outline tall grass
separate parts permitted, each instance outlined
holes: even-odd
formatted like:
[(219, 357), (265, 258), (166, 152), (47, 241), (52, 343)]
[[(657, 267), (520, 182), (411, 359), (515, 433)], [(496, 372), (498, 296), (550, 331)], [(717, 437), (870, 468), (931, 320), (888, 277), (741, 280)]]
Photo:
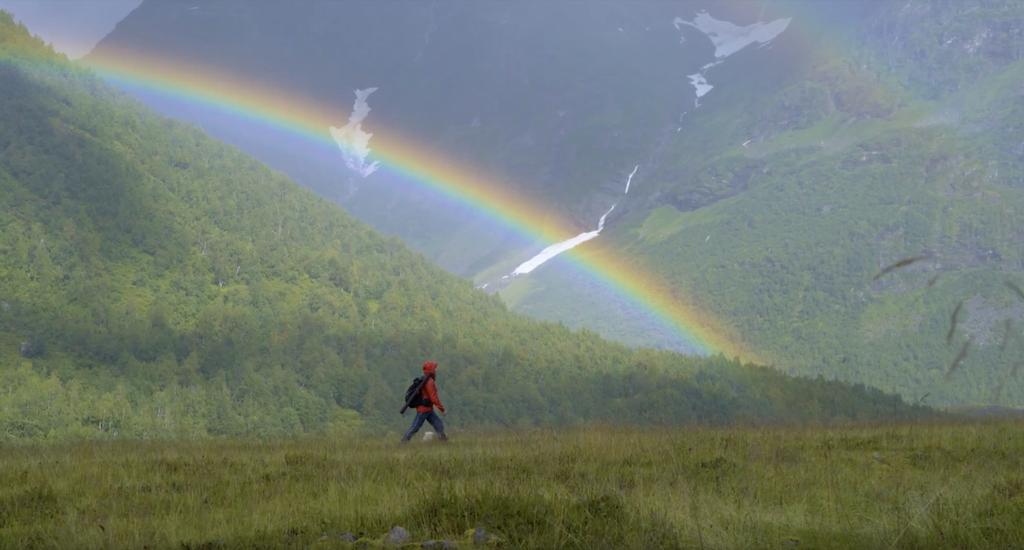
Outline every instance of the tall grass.
[(548, 548), (748, 548), (752, 547), (919, 548), (1003, 548), (1024, 546), (1024, 423), (929, 424), (828, 429), (769, 428), (642, 430), (598, 428), (559, 432), (456, 435), (450, 444), (414, 443), (405, 447), (381, 439), (280, 441), (118, 442), (0, 448), (0, 547), (252, 548), (257, 547), (342, 548), (353, 546), (338, 536), (349, 531), (361, 539), (355, 545), (378, 545), (391, 527), (401, 525), (411, 533), (410, 547), (431, 539), (445, 539), (469, 546), (472, 529), (482, 527), (493, 536), (492, 546)]

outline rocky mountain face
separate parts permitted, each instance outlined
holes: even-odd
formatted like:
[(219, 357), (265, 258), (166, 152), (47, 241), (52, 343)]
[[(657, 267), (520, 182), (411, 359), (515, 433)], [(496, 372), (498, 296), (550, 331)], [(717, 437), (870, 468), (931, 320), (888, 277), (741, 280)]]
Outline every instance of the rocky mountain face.
[[(644, 161), (693, 102), (694, 90), (687, 77), (713, 58), (711, 43), (679, 44), (684, 35), (674, 18), (692, 18), (702, 5), (659, 2), (630, 4), (607, 2), (512, 3), (502, 2), (306, 2), (292, 5), (238, 1), (194, 2), (145, 2), (99, 45), (94, 55), (125, 48), (211, 67), (345, 111), (352, 109), (355, 91), (374, 89), (366, 101), (372, 113), (361, 123), (369, 133), (397, 132), (411, 143), (423, 143), (443, 153), (445, 162), (468, 165), (490, 178), (558, 211), (571, 226), (588, 230), (607, 207), (605, 199), (619, 191), (622, 179), (639, 162)], [(522, 257), (535, 242), (518, 242), (489, 223), (383, 171), (367, 177), (346, 167), (339, 155), (302, 154), (271, 133), (240, 132), (231, 120), (217, 120), (195, 111), (193, 119), (212, 132), (242, 146), (386, 232), (397, 235), (457, 273), (473, 278), (513, 251)], [(443, 219), (445, 227), (429, 229), (408, 220)], [(324, 129), (343, 126), (344, 120), (324, 120)], [(152, 97), (155, 107), (170, 107)], [(461, 235), (474, 233), (471, 243)]]
[(1018, 1), (992, 0), (980, 2), (947, 1), (911, 1), (884, 6), (868, 23), (859, 35), (860, 45), (872, 54), (875, 64), (898, 75), (919, 94), (931, 98), (938, 98), (955, 91), (964, 89), (1024, 58), (1024, 17)]

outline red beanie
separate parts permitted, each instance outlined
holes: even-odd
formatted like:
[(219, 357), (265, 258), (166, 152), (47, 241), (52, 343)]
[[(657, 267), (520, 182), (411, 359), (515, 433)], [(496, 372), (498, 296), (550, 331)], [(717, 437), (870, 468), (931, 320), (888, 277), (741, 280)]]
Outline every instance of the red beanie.
[(424, 374), (430, 375), (435, 374), (437, 367), (437, 363), (432, 361), (424, 362), (422, 367)]

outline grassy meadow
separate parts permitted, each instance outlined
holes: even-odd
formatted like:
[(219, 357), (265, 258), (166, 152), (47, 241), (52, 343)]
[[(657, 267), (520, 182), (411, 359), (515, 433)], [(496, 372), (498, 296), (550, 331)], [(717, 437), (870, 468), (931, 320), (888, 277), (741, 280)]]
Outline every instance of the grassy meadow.
[(393, 526), (402, 526), (411, 534), (406, 546), (419, 547), (431, 539), (472, 547), (475, 528), (484, 528), (487, 546), (549, 548), (1007, 548), (1024, 546), (1024, 422), (987, 422), (817, 428), (696, 428), (635, 430), (604, 428), (497, 434), (455, 434), (450, 444), (417, 441), (403, 448), (390, 439), (255, 441), (225, 440), (166, 442), (123, 441), (11, 446), (0, 449), (0, 547), (165, 548), (339, 548), (380, 546)]

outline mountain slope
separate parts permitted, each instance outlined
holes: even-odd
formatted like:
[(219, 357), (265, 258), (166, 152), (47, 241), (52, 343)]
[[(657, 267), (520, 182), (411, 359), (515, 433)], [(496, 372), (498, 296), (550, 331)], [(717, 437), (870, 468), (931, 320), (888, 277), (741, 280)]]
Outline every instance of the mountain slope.
[[(361, 123), (386, 153), (388, 135), (439, 154), (430, 162), (468, 169), (480, 179), (514, 191), (516, 198), (542, 205), (543, 215), (520, 216), (519, 223), (537, 231), (538, 217), (557, 217), (562, 227), (591, 232), (613, 204), (607, 224), (614, 227), (635, 202), (660, 191), (653, 186), (664, 149), (695, 104), (692, 76), (713, 62), (718, 72), (732, 66), (735, 55), (724, 61), (704, 32), (686, 23), (721, 17), (740, 27), (734, 38), (777, 61), (771, 33), (747, 32), (770, 20), (773, 34), (783, 31), (790, 20), (786, 12), (745, 2), (584, 2), (573, 0), (537, 3), (456, 0), (430, 3), (329, 2), (304, 1), (289, 6), (220, 0), (196, 6), (188, 2), (146, 2), (106, 37), (89, 58), (101, 66), (125, 51), (142, 58), (168, 59), (185, 70), (216, 70), (272, 91), (300, 108), (310, 102), (335, 115), (321, 115), (323, 132), (342, 125), (356, 91), (371, 110)], [(504, 286), (504, 276), (550, 243), (523, 236), (471, 202), (468, 207), (387, 166), (366, 177), (348, 168), (341, 152), (317, 146), (273, 127), (253, 123), (157, 90), (128, 88), (162, 113), (192, 121), (296, 178), (384, 233), (394, 235), (449, 270), (493, 291)], [(610, 331), (580, 310), (571, 310), (590, 328), (621, 340), (626, 329), (642, 342), (687, 351), (691, 344), (652, 318), (643, 306), (602, 291), (587, 300), (589, 307), (614, 300)], [(741, 64), (758, 87), (775, 86), (782, 76)], [(623, 200), (624, 182), (640, 165), (632, 195)], [(506, 201), (496, 199), (488, 208), (501, 212)]]
[[(642, 165), (634, 192), (619, 203), (601, 240), (676, 284), (678, 289), (734, 326), (752, 347), (790, 370), (877, 384), (916, 399), (925, 394), (944, 403), (1020, 402), (1020, 384), (1008, 376), (1014, 370), (1022, 312), (1004, 281), (1019, 281), (1019, 150), (1017, 146), (1020, 37), (1013, 22), (1022, 15), (1016, 2), (832, 5), (767, 3), (768, 10), (743, 10), (740, 4), (711, 5), (711, 18), (746, 25), (785, 16), (793, 21), (768, 47), (747, 47), (700, 73), (713, 88), (691, 109), (678, 101), (690, 87), (678, 80), (707, 59), (713, 39), (692, 27), (702, 21), (701, 4), (646, 6), (627, 13), (605, 3), (590, 11), (583, 29), (564, 23), (579, 5), (557, 2), (549, 22), (534, 14), (483, 2), (472, 10), (456, 3), (442, 4), (459, 18), (544, 33), (547, 24), (564, 26), (561, 36), (576, 39), (572, 67), (561, 72), (579, 78), (592, 70), (611, 77), (619, 66), (662, 71), (630, 81), (653, 83), (631, 99), (609, 80), (592, 89), (578, 89), (555, 78), (556, 88), (582, 106), (585, 117), (565, 124), (588, 139), (639, 130), (645, 137), (611, 143), (561, 159), (569, 171), (610, 170), (609, 158), (623, 164), (613, 182), (635, 162)], [(589, 328), (631, 343), (674, 347), (672, 336), (651, 328), (623, 302), (558, 260), (516, 281), (503, 294), (516, 310)], [(508, 184), (560, 205), (579, 220), (594, 219), (609, 200), (599, 184), (520, 171)], [(418, 81), (451, 84), (435, 72), (450, 63), (465, 70), (459, 78), (472, 83), (490, 73), (449, 53), (430, 60), (428, 45), (419, 44), (418, 76), (380, 66), (375, 74), (393, 79), (391, 87)], [(145, 36), (147, 9), (175, 13), (174, 3), (146, 7), (104, 43), (167, 48), (188, 59), (190, 47), (165, 28), (157, 38)], [(430, 128), (455, 136), (465, 101), (486, 101), (492, 96), (477, 85), (465, 100), (434, 98), (444, 117), (431, 119)], [(922, 286), (897, 273), (876, 283), (870, 279), (888, 263), (925, 253), (932, 259), (912, 267), (929, 272)], [(428, 114), (408, 112), (416, 96), (388, 102), (383, 95), (373, 114), (413, 128)], [(241, 7), (222, 2), (200, 25), (182, 15), (174, 28), (198, 30), (208, 39)], [(451, 147), (484, 159), (514, 141), (512, 131), (497, 139), (451, 140)], [(629, 56), (654, 55), (650, 64), (615, 61), (603, 67), (608, 36), (588, 29), (605, 29), (620, 35)], [(416, 233), (410, 240), (432, 240), (423, 249), (436, 258), (467, 250), (454, 235)], [(489, 43), (486, 60), (521, 54), (509, 46), (520, 38), (510, 35)], [(531, 128), (544, 128), (541, 111), (522, 118), (522, 108), (495, 111)], [(504, 265), (523, 249), (490, 242), (492, 265)], [(276, 65), (237, 52), (217, 51), (214, 62), (260, 63), (267, 70)], [(963, 299), (964, 329), (946, 344), (950, 314)], [(557, 133), (535, 143), (539, 149), (561, 151), (575, 140)], [(945, 374), (967, 339), (972, 339), (964, 372)], [(551, 95), (541, 86), (507, 86), (535, 102)], [(295, 21), (330, 9), (310, 3), (286, 15)], [(524, 150), (507, 158), (531, 157), (533, 166), (550, 166), (551, 160)], [(243, 25), (259, 29), (266, 14), (254, 8)], [(441, 260), (456, 272), (494, 272), (476, 260), (469, 270)], [(348, 79), (364, 73), (347, 65), (331, 73)], [(349, 17), (369, 20), (373, 7), (361, 5)], [(619, 117), (642, 103), (652, 115)], [(530, 74), (559, 74), (554, 65), (540, 64)], [(369, 213), (382, 226), (403, 218)], [(587, 126), (586, 117), (609, 121), (606, 128)], [(366, 49), (360, 58), (371, 65), (376, 49)], [(451, 25), (448, 34), (480, 25)], [(606, 92), (609, 102), (589, 102)], [(552, 182), (538, 190), (528, 182)], [(284, 55), (304, 55), (302, 47)]]
[(424, 357), (441, 362), (443, 389), (456, 425), (564, 424), (584, 420), (662, 423), (862, 418), (919, 413), (876, 391), (821, 381), (789, 379), (769, 369), (745, 367), (721, 358), (701, 360), (661, 352), (635, 351), (553, 325), (536, 323), (509, 313), (498, 299), (474, 290), (468, 283), (448, 274), (251, 159), (190, 127), (155, 116), (81, 69), (52, 54), (4, 15), (0, 15), (0, 222), (0, 373), (8, 392), (0, 404), (3, 437), (137, 436), (265, 434), (399, 427), (397, 397)]
[[(1007, 283), (1023, 287), (1021, 185), (1022, 4), (1007, 0), (876, 3), (828, 2), (547, 3), (445, 2), (423, 5), (302, 3), (285, 10), (223, 0), (192, 11), (182, 2), (146, 2), (97, 49), (128, 47), (222, 67), (336, 103), (351, 89), (377, 85), (367, 126), (404, 129), (461, 161), (470, 159), (508, 187), (550, 205), (586, 231), (615, 203), (599, 244), (670, 282), (676, 291), (728, 325), (765, 358), (792, 372), (863, 382), (938, 404), (1024, 404), (1019, 362), (1024, 353), (1024, 305)], [(396, 234), (453, 272), (487, 283), (508, 272), (540, 248), (491, 228), (399, 183), (369, 179), (338, 195), (339, 160), (307, 181), (390, 235)], [(503, 299), (519, 312), (592, 330), (627, 343), (682, 349), (678, 339), (567, 261), (556, 259), (502, 289)], [(288, 170), (309, 154), (253, 144), (266, 136), (237, 141), (270, 163)], [(236, 123), (173, 107), (176, 115), (191, 117), (230, 139)], [(407, 222), (427, 213), (451, 215), (446, 228), (430, 228)], [(883, 267), (922, 254), (928, 259), (873, 281)], [(299, 45), (286, 44), (287, 28), (310, 28)], [(783, 31), (764, 43), (749, 38), (786, 22)], [(626, 174), (640, 166), (628, 198), (621, 195)]]
[[(844, 32), (860, 39), (840, 56), (830, 51), (794, 74), (781, 88), (744, 96), (739, 85), (707, 100), (665, 155), (679, 161), (661, 175), (662, 198), (653, 200), (604, 235), (622, 249), (732, 321), (757, 350), (787, 369), (864, 382), (935, 403), (1000, 403), (1017, 406), (1024, 401), (1024, 385), (1018, 375), (1024, 351), (1024, 302), (1011, 286), (1024, 284), (1021, 250), (1024, 195), (1019, 130), (1022, 126), (1020, 95), (1024, 72), (1016, 39), (1005, 24), (1024, 15), (1018, 3), (975, 3), (885, 5)], [(553, 318), (561, 304), (574, 298), (563, 290), (574, 285), (570, 275), (556, 267), (532, 280), (532, 292), (516, 305), (542, 318)], [(952, 36), (941, 42), (949, 62), (944, 64), (924, 47), (954, 20), (959, 24), (953, 34), (978, 38), (967, 43)], [(900, 259), (927, 258), (875, 280), (877, 274)], [(900, 44), (899, 48), (870, 49), (879, 44)], [(929, 71), (908, 70), (926, 63)]]
[[(447, 2), (351, 2), (309, 1), (291, 5), (232, 1), (144, 3), (95, 49), (94, 58), (122, 49), (197, 63), (259, 82), (346, 112), (352, 107), (355, 89), (376, 89), (367, 100), (373, 111), (363, 123), (369, 133), (399, 132), (412, 143), (426, 143), (442, 152), (450, 163), (471, 165), (491, 177), (566, 214), (572, 225), (587, 229), (607, 207), (603, 200), (620, 191), (620, 180), (689, 103), (689, 85), (682, 67), (699, 64), (699, 54), (678, 48), (679, 32), (670, 24), (680, 6), (664, 3), (579, 2), (519, 3), (458, 1)], [(366, 179), (346, 169), (339, 154), (327, 156), (310, 152), (297, 154), (286, 137), (265, 130), (239, 129), (233, 121), (186, 107), (187, 114), (221, 137), (256, 154), (383, 231), (398, 236), (452, 271), (470, 278), (495, 265), (494, 252), (526, 254), (533, 245), (497, 230), (471, 212), (464, 212), (384, 171)], [(448, 223), (428, 230), (405, 221), (444, 216)], [(145, 99), (159, 109), (181, 112), (180, 106), (152, 96)], [(324, 128), (343, 125), (343, 120), (324, 121)], [(641, 84), (669, 79), (657, 87)]]

